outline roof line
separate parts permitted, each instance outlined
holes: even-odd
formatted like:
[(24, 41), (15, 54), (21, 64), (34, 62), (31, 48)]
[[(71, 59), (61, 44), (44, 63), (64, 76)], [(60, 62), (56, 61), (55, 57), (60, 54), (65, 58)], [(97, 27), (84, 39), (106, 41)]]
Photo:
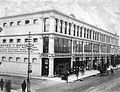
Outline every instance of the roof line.
[(114, 33), (109, 32), (103, 29), (90, 24), (82, 21), (78, 19), (77, 19), (65, 14), (54, 9), (49, 9), (51, 10), (39, 11), (25, 14), (13, 15), (14, 16), (1, 17), (0, 20), (5, 19), (11, 18), (24, 16), (38, 14), (45, 13), (54, 12), (59, 14), (63, 16), (65, 16), (78, 22), (80, 22), (89, 26), (97, 29), (105, 32), (113, 35), (119, 37), (119, 35), (117, 35)]

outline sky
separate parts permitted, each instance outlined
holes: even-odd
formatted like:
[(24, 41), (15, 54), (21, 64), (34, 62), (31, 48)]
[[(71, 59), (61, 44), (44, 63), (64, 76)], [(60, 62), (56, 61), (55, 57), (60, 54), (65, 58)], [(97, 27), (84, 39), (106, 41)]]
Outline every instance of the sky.
[(52, 8), (59, 10), (59, 11), (64, 13), (68, 15), (74, 14), (75, 18), (81, 20), (90, 24), (98, 27), (113, 33), (116, 33), (120, 35), (120, 0), (0, 0), (0, 17), (8, 16), (13, 15), (26, 13), (30, 12), (34, 12), (43, 10), (48, 9), (54, 9)]

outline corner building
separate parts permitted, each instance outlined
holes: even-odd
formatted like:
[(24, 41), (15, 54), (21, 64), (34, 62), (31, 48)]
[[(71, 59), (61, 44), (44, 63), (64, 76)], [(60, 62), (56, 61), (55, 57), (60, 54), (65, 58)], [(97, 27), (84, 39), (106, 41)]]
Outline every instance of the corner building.
[(0, 34), (0, 59), (2, 63), (0, 66), (0, 73), (2, 74), (6, 74), (27, 75), (28, 54), (27, 47), (28, 41), (27, 43), (28, 33), (31, 32), (31, 41), (32, 47), (30, 55), (30, 59), (32, 72), (31, 75), (34, 76), (47, 76), (51, 77), (59, 74), (62, 69), (65, 68), (70, 69), (75, 67), (75, 62), (78, 62), (80, 66), (84, 65), (87, 70), (88, 66), (90, 70), (93, 69), (97, 69), (97, 65), (101, 63), (107, 63), (110, 65), (112, 61), (111, 60), (111, 55), (118, 55), (118, 47), (119, 49), (118, 43), (119, 39), (118, 35), (109, 32), (86, 23), (64, 14), (55, 10), (46, 10), (48, 11), (44, 11), (26, 14), (4, 17), (0, 18), (0, 26), (2, 30)]

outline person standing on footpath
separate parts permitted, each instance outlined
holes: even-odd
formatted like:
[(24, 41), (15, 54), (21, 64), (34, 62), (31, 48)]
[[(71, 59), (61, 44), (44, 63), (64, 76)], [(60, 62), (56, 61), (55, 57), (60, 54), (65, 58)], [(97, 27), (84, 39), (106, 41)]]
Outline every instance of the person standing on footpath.
[(2, 78), (0, 82), (1, 91), (3, 91), (4, 82)]
[(25, 80), (24, 80), (21, 86), (22, 88), (22, 92), (25, 92), (26, 87), (26, 83)]
[(11, 80), (8, 80), (5, 84), (5, 88), (6, 92), (11, 92)]

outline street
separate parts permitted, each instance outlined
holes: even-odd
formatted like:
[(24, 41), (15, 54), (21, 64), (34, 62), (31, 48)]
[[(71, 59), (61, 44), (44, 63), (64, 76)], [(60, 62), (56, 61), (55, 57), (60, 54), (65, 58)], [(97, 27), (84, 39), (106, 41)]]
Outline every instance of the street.
[[(115, 72), (116, 73), (103, 76), (98, 76), (100, 75), (93, 76), (86, 78), (83, 79), (83, 80), (67, 83), (58, 82), (50, 80), (32, 79), (31, 82), (31, 88), (37, 92), (120, 92), (120, 68), (119, 70), (115, 70)], [(12, 82), (12, 89), (17, 89), (15, 90), (21, 89), (21, 84), (25, 78), (19, 77), (6, 76), (2, 76), (0, 77), (8, 80), (9, 78)]]

